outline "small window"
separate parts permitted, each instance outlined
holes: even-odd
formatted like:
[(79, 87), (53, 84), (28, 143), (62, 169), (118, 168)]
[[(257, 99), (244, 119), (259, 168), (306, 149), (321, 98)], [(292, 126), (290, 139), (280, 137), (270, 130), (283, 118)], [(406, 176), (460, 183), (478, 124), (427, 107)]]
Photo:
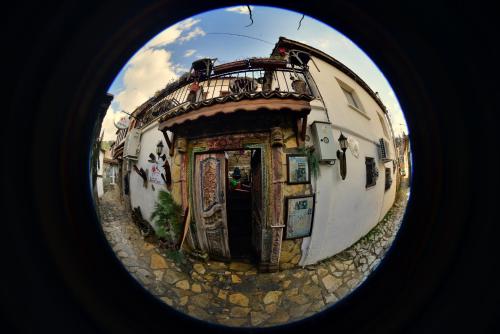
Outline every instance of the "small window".
[(366, 114), (360, 101), (354, 89), (342, 81), (336, 78), (336, 79), (346, 98), (348, 105), (354, 109), (360, 112), (364, 115)]
[(385, 191), (386, 191), (391, 187), (392, 183), (391, 169), (389, 168), (385, 168)]
[(348, 90), (343, 87), (341, 87), (347, 99), (349, 104), (359, 109), (361, 109), (360, 108), (357, 102), (355, 96), (354, 98), (353, 92)]
[(372, 186), (376, 185), (376, 181), (378, 177), (378, 170), (376, 166), (375, 159), (373, 158), (367, 157), (365, 158), (366, 170), (366, 188), (372, 187)]
[(384, 121), (383, 117), (377, 112), (376, 112), (382, 126), (383, 132), (386, 137), (389, 138), (389, 136), (386, 124)]

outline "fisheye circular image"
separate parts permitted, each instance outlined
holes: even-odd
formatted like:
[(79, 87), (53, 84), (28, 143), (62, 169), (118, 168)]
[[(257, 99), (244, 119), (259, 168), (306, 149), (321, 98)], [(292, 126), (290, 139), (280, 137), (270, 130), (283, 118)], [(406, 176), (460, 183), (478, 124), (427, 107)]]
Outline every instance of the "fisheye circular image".
[(412, 165), (408, 128), (393, 89), (372, 60), (354, 43), (338, 31), (309, 16), (279, 8), (245, 5), (214, 10), (191, 17), (165, 29), (140, 48), (121, 70), (108, 90), (105, 118), (98, 120), (91, 161), (92, 189), (96, 207), (106, 237), (125, 269), (152, 294), (171, 307), (192, 317), (212, 323), (232, 327), (267, 327), (291, 323), (318, 313), (339, 301), (363, 283), (382, 261), (398, 232), (409, 197)]

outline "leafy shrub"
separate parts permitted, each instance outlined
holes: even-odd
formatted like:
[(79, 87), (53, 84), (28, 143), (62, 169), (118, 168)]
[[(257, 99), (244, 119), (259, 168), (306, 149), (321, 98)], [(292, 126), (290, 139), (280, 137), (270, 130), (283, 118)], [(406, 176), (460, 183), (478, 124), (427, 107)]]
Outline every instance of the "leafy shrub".
[(155, 204), (154, 210), (151, 216), (151, 222), (157, 226), (156, 234), (161, 241), (166, 244), (168, 248), (175, 248), (182, 229), (182, 224), (181, 220), (182, 216), (182, 207), (174, 201), (170, 193), (162, 190), (160, 190), (158, 196), (158, 200)]

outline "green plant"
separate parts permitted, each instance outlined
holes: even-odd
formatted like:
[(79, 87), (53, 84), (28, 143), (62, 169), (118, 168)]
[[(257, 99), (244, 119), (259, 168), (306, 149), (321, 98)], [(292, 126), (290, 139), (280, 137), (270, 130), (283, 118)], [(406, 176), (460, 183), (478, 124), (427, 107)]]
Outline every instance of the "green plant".
[(172, 247), (176, 246), (182, 227), (181, 219), (182, 217), (182, 207), (176, 203), (169, 192), (161, 190), (158, 195), (158, 200), (155, 204), (154, 210), (151, 216), (151, 222), (157, 226), (156, 235)]
[(313, 146), (309, 146), (311, 147), (303, 148), (299, 148), (299, 153), (307, 155), (310, 171), (311, 169), (311, 175), (316, 179), (317, 179), (320, 173), (320, 166), (319, 159), (317, 155)]

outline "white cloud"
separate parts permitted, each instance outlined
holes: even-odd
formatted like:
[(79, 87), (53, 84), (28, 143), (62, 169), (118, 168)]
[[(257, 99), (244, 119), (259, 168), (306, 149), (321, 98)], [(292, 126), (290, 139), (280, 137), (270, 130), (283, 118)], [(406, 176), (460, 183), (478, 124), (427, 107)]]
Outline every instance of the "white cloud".
[[(244, 14), (248, 15), (249, 13), (247, 6), (235, 6), (237, 7), (232, 7), (225, 9), (226, 11), (231, 12), (237, 13), (240, 14)], [(254, 8), (253, 5), (252, 7), (251, 5), (250, 7), (253, 12)]]
[(178, 40), (182, 43), (186, 41), (188, 41), (198, 36), (205, 36), (206, 34), (200, 27), (196, 27), (196, 28), (190, 31), (186, 34), (185, 35), (178, 38)]
[(114, 109), (110, 106), (107, 111), (102, 123), (101, 130), (101, 134), (104, 130), (104, 134), (103, 139), (105, 141), (116, 140), (116, 128), (114, 125), (114, 119), (116, 115), (116, 113)]
[(184, 57), (188, 57), (192, 56), (195, 52), (196, 53), (197, 50), (193, 49), (189, 49), (185, 51)]
[(174, 66), (171, 62), (171, 53), (162, 49), (143, 49), (130, 61), (123, 77), (124, 90), (117, 94), (115, 99), (119, 104), (122, 109), (128, 112), (132, 112), (135, 108), (144, 102), (157, 91), (165, 87), (169, 80), (177, 78), (175, 71)]
[(150, 41), (146, 44), (145, 48), (156, 48), (163, 47), (169, 44), (173, 43), (179, 39), (184, 32), (190, 29), (195, 25), (201, 21), (199, 20), (190, 18), (176, 24), (165, 30), (160, 33), (156, 36)]

